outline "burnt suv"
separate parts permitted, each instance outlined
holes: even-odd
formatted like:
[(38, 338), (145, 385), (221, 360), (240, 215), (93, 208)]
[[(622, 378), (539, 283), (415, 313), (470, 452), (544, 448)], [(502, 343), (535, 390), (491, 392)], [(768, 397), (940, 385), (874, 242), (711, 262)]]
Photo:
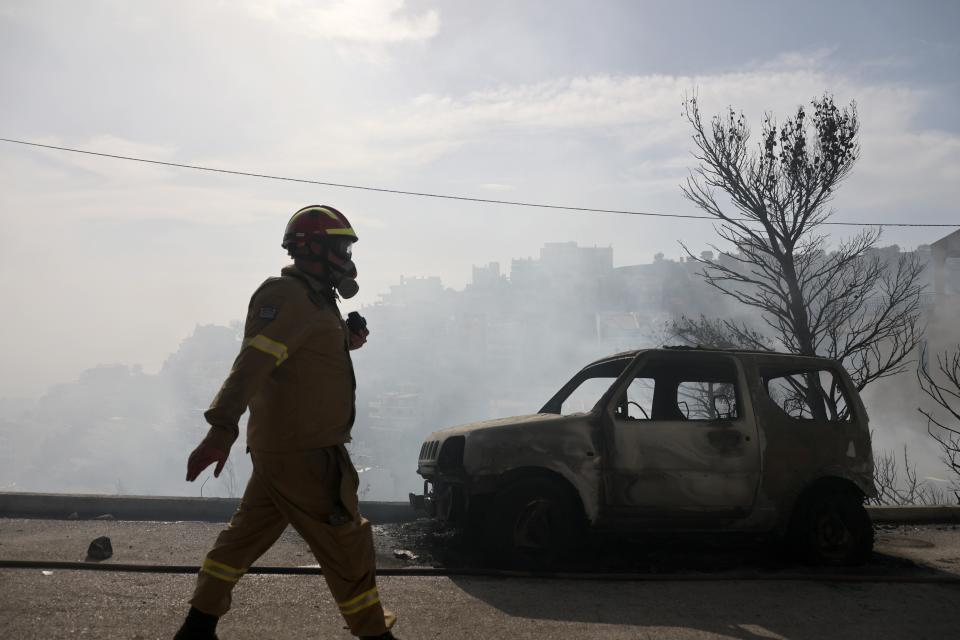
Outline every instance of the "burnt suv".
[(787, 539), (813, 561), (830, 564), (863, 563), (873, 548), (873, 528), (863, 505), (865, 498), (875, 496), (871, 441), (865, 408), (846, 371), (834, 360), (777, 353), (668, 347), (622, 353), (593, 362), (574, 375), (536, 414), (475, 423), (436, 431), (422, 444), (417, 471), (425, 479), (423, 495), (410, 495), (412, 505), (439, 519), (463, 525), (500, 550), (554, 552), (573, 547), (589, 529), (623, 531), (717, 531), (771, 533)]

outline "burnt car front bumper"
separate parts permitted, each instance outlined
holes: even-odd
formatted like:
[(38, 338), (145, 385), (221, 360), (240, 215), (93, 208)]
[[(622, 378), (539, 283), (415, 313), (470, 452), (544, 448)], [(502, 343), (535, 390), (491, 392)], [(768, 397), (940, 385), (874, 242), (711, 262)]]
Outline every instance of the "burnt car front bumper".
[(424, 512), (429, 516), (443, 521), (454, 522), (460, 521), (466, 513), (468, 508), (468, 496), (463, 484), (450, 482), (442, 482), (435, 484), (427, 479), (424, 483), (424, 491), (422, 495), (410, 493), (409, 497), (410, 505), (414, 510)]

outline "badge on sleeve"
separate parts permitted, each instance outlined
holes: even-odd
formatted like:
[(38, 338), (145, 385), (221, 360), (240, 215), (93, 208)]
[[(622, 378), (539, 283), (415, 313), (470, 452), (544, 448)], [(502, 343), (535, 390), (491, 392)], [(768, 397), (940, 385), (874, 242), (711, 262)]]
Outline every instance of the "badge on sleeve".
[(277, 315), (277, 307), (265, 306), (259, 309), (259, 318), (266, 320), (273, 320)]

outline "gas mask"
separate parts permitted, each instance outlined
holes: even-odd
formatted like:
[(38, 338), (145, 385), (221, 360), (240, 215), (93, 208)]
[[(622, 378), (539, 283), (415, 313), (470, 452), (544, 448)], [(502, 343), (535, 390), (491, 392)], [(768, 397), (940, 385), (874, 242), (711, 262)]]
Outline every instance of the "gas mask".
[(335, 239), (326, 246), (326, 262), (330, 275), (331, 283), (343, 299), (349, 299), (355, 296), (359, 290), (359, 286), (357, 282), (357, 269), (352, 259), (352, 240), (345, 239)]
[(355, 296), (359, 290), (359, 286), (355, 278), (344, 275), (334, 282), (334, 286), (340, 296), (344, 299), (349, 299)]

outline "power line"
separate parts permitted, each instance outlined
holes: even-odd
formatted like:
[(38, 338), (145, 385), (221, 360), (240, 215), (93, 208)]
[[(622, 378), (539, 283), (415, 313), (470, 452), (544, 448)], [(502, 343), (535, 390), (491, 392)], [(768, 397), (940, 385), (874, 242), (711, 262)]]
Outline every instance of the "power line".
[[(712, 216), (595, 208), (517, 201), (491, 199), (445, 194), (401, 190), (274, 175), (171, 162), (37, 143), (14, 139), (0, 138), (3, 142), (107, 158), (157, 165), (257, 178), (382, 193), (510, 206), (593, 213), (604, 213), (669, 218), (696, 219), (718, 221)], [(880, 223), (828, 221), (822, 224), (842, 226), (930, 227), (958, 227), (960, 224), (932, 223)], [(741, 218), (737, 221), (754, 222), (754, 220)]]

